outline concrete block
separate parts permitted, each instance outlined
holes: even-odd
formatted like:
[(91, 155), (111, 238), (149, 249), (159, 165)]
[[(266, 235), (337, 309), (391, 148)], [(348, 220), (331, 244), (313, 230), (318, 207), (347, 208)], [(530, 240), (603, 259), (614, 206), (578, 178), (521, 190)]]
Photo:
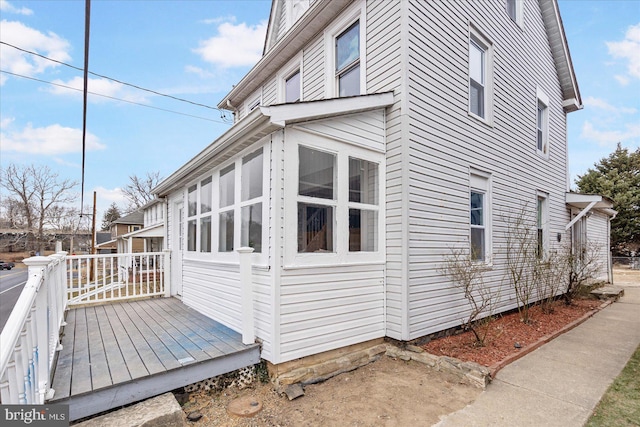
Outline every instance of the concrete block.
[(186, 426), (185, 416), (180, 406), (172, 393), (165, 393), (165, 394), (143, 401), (139, 403), (74, 425), (74, 427), (181, 427)]

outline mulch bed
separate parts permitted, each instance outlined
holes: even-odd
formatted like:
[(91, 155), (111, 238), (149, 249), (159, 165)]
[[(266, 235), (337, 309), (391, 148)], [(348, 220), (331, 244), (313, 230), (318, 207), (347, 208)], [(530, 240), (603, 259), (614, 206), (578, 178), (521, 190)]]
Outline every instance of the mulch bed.
[(488, 367), (496, 365), (505, 359), (523, 351), (526, 347), (535, 343), (542, 338), (558, 331), (588, 313), (596, 310), (603, 302), (591, 299), (575, 299), (571, 305), (567, 305), (562, 301), (556, 301), (553, 306), (553, 312), (549, 314), (543, 313), (540, 305), (529, 308), (530, 323), (526, 324), (522, 322), (517, 311), (499, 316), (489, 324), (484, 347), (475, 346), (475, 337), (471, 331), (430, 341), (421, 347), (426, 351), (437, 356), (449, 356), (464, 361), (472, 361)]

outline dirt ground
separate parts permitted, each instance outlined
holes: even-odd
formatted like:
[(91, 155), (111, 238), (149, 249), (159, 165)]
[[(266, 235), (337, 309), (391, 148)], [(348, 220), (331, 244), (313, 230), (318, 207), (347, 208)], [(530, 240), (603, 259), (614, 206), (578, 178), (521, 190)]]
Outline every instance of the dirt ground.
[[(305, 395), (292, 401), (276, 393), (270, 385), (258, 384), (254, 388), (242, 390), (230, 389), (217, 393), (201, 392), (192, 394), (189, 401), (184, 407), (186, 414), (197, 410), (204, 416), (192, 426), (324, 426), (390, 426), (431, 425), (439, 421), (439, 417), (461, 409), (476, 399), (482, 390), (463, 383), (452, 375), (435, 371), (425, 365), (412, 361), (407, 362), (382, 356), (379, 360), (354, 371), (336, 376), (322, 383), (305, 386)], [(234, 399), (248, 394), (262, 403), (264, 409), (252, 418), (242, 418), (226, 414), (226, 407)]]
[(630, 286), (640, 286), (640, 270), (633, 270), (629, 268), (618, 268), (614, 267), (613, 272), (614, 276), (613, 281), (615, 286), (623, 286), (621, 287)]

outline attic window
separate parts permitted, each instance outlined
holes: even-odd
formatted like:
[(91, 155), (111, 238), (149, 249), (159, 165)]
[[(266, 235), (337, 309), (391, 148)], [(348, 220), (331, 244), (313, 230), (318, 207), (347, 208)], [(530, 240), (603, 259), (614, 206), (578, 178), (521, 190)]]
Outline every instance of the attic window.
[(358, 20), (336, 38), (335, 45), (335, 53), (336, 57), (335, 66), (336, 77), (338, 84), (338, 93), (340, 97), (360, 95), (360, 24)]

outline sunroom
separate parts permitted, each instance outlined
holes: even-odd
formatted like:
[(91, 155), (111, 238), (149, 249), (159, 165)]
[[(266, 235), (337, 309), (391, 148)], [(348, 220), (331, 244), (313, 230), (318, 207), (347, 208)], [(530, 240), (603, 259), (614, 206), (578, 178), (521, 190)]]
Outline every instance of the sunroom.
[[(168, 198), (167, 240), (172, 256), (172, 294), (180, 296), (185, 304), (239, 332), (247, 332), (262, 344), (262, 357), (275, 364), (384, 336), (385, 190), (385, 108), (393, 103), (392, 92), (345, 98), (258, 107), (156, 188), (157, 196)], [(250, 307), (243, 298), (242, 280), (249, 282)], [(242, 259), (249, 260), (248, 274), (243, 275)]]

